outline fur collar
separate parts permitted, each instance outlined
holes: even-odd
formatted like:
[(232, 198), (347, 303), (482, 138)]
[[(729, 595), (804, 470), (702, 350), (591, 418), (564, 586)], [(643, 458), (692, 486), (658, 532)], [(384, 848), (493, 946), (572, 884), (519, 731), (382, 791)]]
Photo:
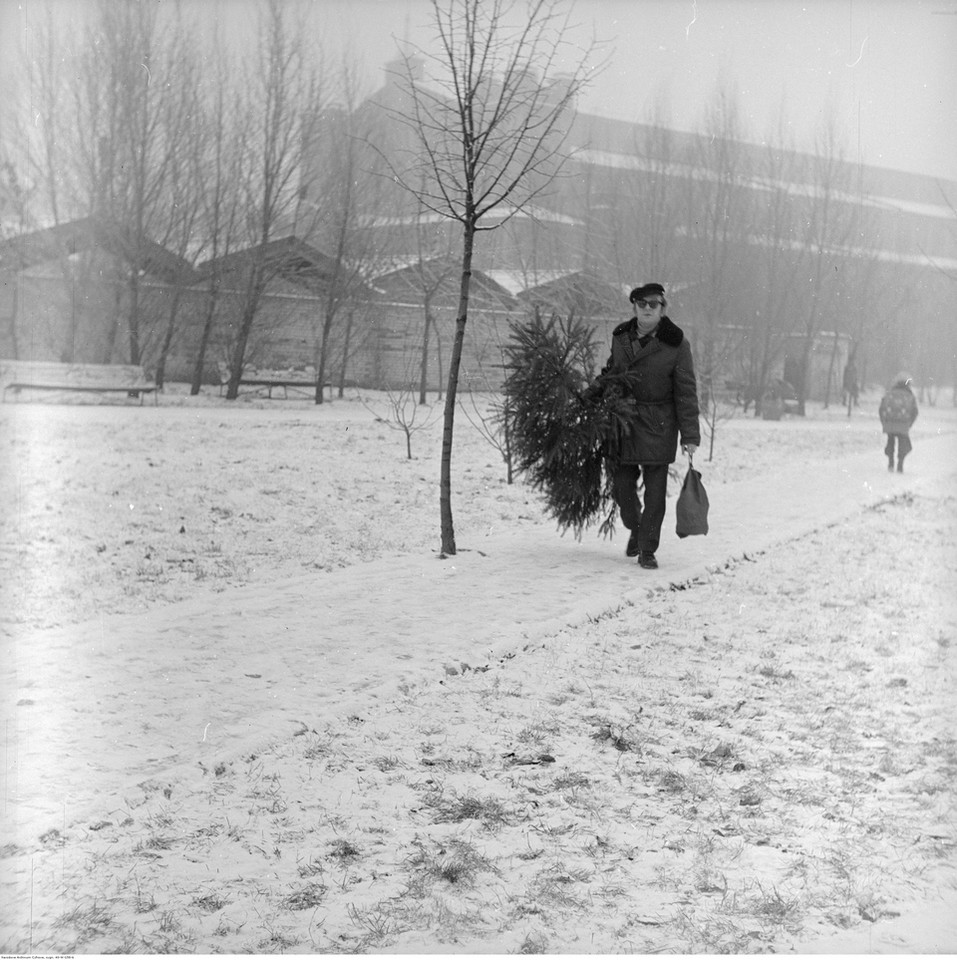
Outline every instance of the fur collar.
[[(662, 316), (655, 333), (656, 338), (663, 344), (672, 347), (680, 346), (684, 338), (683, 331), (666, 316)], [(617, 335), (637, 329), (637, 318), (632, 318), (616, 327), (613, 335)]]

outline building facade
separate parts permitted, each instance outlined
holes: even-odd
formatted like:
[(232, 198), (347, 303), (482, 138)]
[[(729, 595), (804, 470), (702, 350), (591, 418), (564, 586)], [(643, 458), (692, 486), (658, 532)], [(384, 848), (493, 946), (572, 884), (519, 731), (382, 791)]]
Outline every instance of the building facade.
[[(957, 328), (953, 308), (957, 266), (957, 183), (852, 163), (835, 147), (823, 155), (575, 113), (569, 114), (563, 171), (528, 206), (490, 210), (477, 239), (463, 371), (470, 381), (493, 388), (500, 382), (500, 353), (510, 325), (533, 311), (573, 315), (590, 323), (600, 344), (630, 311), (626, 294), (633, 285), (654, 280), (666, 285), (672, 319), (688, 331), (706, 392), (734, 382), (758, 387), (788, 372), (806, 399), (837, 396), (844, 366), (852, 355), (864, 383), (882, 384), (904, 367), (922, 384), (957, 382)], [(458, 304), (461, 225), (430, 212), (388, 178), (377, 177), (355, 219), (353, 256), (336, 260), (322, 231), (300, 237), (293, 225), (271, 249), (272, 262), (245, 357), (246, 363), (285, 369), (315, 369), (322, 354), (328, 381), (381, 387), (423, 377), (429, 390), (443, 390)], [(25, 358), (129, 362), (133, 351), (147, 367), (163, 362), (167, 379), (189, 379), (202, 343), (204, 380), (216, 383), (218, 366), (232, 356), (248, 291), (247, 250), (233, 253), (212, 285), (213, 263), (191, 265), (157, 245), (136, 252), (136, 270), (121, 229), (80, 221), (0, 242), (0, 354)], [(409, 147), (410, 128), (395, 121), (409, 96), (390, 72), (386, 84), (357, 109), (358, 127), (375, 132), (378, 154)], [(320, 152), (313, 163), (332, 162)]]

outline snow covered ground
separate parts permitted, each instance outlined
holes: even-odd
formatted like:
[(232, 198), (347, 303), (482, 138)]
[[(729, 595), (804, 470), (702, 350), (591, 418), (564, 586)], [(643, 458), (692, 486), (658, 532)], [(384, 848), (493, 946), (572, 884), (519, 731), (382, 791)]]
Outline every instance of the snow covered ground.
[(412, 437), (412, 461), (380, 395), (325, 404), (166, 396), (159, 405), (23, 403), (2, 406), (2, 543), (4, 774), (4, 950), (20, 952), (546, 952), (955, 951), (957, 934), (943, 907), (955, 901), (954, 733), (957, 411), (923, 407), (905, 475), (887, 474), (873, 396), (854, 412), (812, 409), (807, 420), (721, 422), (713, 462), (696, 458), (713, 501), (708, 538), (664, 538), (655, 572), (623, 558), (623, 539), (559, 537), (532, 490), (507, 483), (499, 455), (460, 414), (454, 458), (457, 555), (438, 557), (438, 420)]

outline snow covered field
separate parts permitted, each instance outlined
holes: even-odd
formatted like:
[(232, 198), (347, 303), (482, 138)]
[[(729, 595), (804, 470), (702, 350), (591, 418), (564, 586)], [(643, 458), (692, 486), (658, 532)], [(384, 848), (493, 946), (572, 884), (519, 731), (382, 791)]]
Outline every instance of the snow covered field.
[[(406, 458), (403, 435), (387, 425), (389, 405), (381, 395), (365, 399), (384, 422), (355, 398), (315, 407), (307, 401), (242, 399), (231, 405), (214, 397), (163, 396), (162, 406), (38, 403), (0, 406), (4, 459), (0, 495), (17, 510), (5, 513), (0, 575), (14, 620), (24, 625), (49, 626), (80, 621), (102, 613), (131, 612), (245, 583), (265, 583), (312, 571), (330, 571), (390, 555), (439, 549), (438, 485), (441, 411), (437, 409), (429, 428), (412, 436), (413, 461)], [(770, 474), (779, 466), (873, 450), (879, 467), (881, 439), (872, 403), (847, 420), (844, 410), (816, 411), (812, 422), (789, 419), (779, 423), (742, 418), (720, 424), (712, 464), (699, 454), (697, 464), (711, 484)], [(546, 524), (537, 498), (521, 484), (507, 485), (501, 456), (460, 413), (456, 425), (453, 510), (459, 548), (475, 548), (488, 533), (517, 533)], [(925, 416), (916, 426), (916, 438), (934, 431)]]
[(159, 405), (22, 403), (0, 407), (4, 510), (0, 570), (4, 622), (5, 820), (3, 949), (8, 952), (553, 952), (954, 951), (957, 934), (934, 903), (955, 904), (954, 733), (957, 412), (923, 407), (906, 475), (887, 475), (873, 396), (849, 420), (840, 408), (777, 422), (737, 419), (719, 424), (714, 461), (696, 459), (712, 497), (712, 535), (692, 540), (663, 539), (660, 571), (642, 571), (623, 557), (623, 540), (559, 537), (533, 491), (506, 482), (500, 456), (459, 415), (453, 467), (457, 557), (437, 559), (439, 420), (413, 436), (411, 462), (382, 395), (330, 403), (176, 397)]

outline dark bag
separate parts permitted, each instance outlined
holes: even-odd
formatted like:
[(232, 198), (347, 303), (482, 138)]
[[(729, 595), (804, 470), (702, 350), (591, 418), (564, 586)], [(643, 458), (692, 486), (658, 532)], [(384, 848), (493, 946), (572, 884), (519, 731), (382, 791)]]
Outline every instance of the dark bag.
[(689, 465), (676, 506), (676, 533), (679, 538), (695, 535), (706, 535), (709, 529), (708, 522), (709, 500), (702, 481), (700, 472), (693, 468), (693, 462), (689, 460)]
[(888, 421), (897, 423), (901, 422), (905, 423), (911, 420), (911, 397), (899, 390), (891, 390), (882, 400), (879, 410), (879, 415), (882, 421)]

